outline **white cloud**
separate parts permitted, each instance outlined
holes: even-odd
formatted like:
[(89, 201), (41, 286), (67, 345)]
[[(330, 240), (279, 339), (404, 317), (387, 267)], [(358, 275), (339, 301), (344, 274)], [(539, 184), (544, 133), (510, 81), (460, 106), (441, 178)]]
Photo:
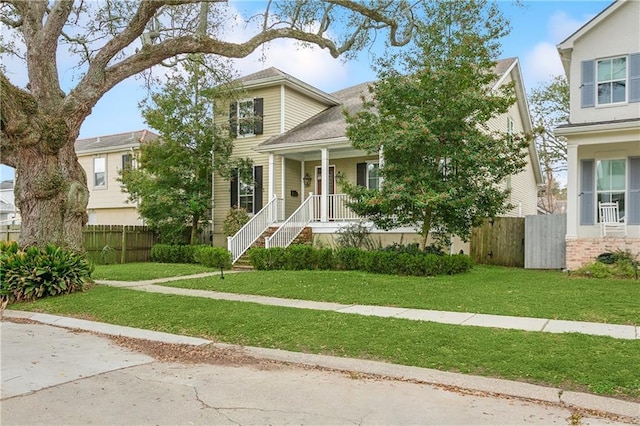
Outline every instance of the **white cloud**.
[(555, 45), (547, 42), (542, 42), (535, 45), (533, 49), (525, 54), (523, 61), (523, 67), (526, 71), (525, 76), (528, 81), (526, 85), (529, 88), (536, 86), (538, 82), (549, 80), (551, 76), (562, 75), (564, 71)]
[(591, 18), (585, 17), (578, 19), (571, 17), (563, 11), (556, 11), (549, 19), (547, 26), (549, 35), (552, 41), (559, 43), (564, 40)]

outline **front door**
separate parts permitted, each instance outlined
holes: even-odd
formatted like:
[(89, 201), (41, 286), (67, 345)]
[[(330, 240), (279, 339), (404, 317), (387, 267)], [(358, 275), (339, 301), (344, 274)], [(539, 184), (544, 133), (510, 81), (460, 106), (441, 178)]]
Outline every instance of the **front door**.
[[(335, 166), (329, 166), (328, 179), (329, 177), (328, 186), (328, 191), (327, 195), (329, 196), (328, 201), (328, 217), (331, 221), (334, 216), (334, 199), (331, 195), (335, 194)], [(316, 167), (316, 194), (322, 195), (322, 171), (321, 167)]]

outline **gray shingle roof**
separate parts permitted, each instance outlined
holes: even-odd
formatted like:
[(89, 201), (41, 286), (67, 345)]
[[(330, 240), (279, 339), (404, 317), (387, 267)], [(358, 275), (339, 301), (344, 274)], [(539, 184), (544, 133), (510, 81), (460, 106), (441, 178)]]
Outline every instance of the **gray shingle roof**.
[[(258, 146), (262, 148), (313, 141), (317, 141), (345, 137), (347, 125), (343, 113), (345, 109), (352, 113), (362, 110), (362, 96), (369, 95), (368, 88), (373, 82), (366, 82), (330, 94), (340, 101), (340, 105), (331, 107), (321, 112), (290, 130), (280, 135), (273, 136)], [(514, 58), (508, 58), (497, 61), (493, 72), (498, 76), (502, 76), (512, 65), (518, 59)], [(247, 76), (251, 80), (256, 79), (258, 74), (263, 73), (270, 74), (282, 72), (274, 68), (269, 69)]]
[(249, 82), (263, 79), (267, 78), (280, 77), (285, 77), (283, 78), (291, 77), (290, 75), (274, 67), (272, 67), (244, 76), (234, 80), (234, 82), (241, 83), (245, 83)]
[(157, 139), (160, 136), (146, 129), (131, 132), (108, 135), (100, 136), (92, 138), (78, 139), (75, 143), (75, 148), (76, 152), (90, 152), (107, 151), (123, 147), (123, 148), (127, 147), (136, 146), (141, 142)]

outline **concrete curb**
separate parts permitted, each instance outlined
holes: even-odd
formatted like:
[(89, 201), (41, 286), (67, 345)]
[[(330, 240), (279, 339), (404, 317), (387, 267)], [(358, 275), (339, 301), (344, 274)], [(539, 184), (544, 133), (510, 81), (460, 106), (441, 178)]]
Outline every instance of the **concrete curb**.
[(375, 361), (292, 352), (283, 350), (243, 346), (213, 342), (209, 340), (84, 320), (39, 313), (6, 310), (3, 315), (9, 318), (21, 318), (59, 327), (78, 329), (119, 336), (123, 336), (169, 343), (175, 343), (199, 346), (209, 344), (222, 349), (231, 348), (257, 358), (336, 370), (383, 376), (403, 380), (418, 381), (438, 386), (452, 387), (464, 390), (481, 392), (555, 404), (581, 410), (591, 410), (618, 416), (623, 416), (640, 425), (640, 404), (628, 401), (531, 384), (514, 381), (462, 374), (417, 367), (406, 366)]

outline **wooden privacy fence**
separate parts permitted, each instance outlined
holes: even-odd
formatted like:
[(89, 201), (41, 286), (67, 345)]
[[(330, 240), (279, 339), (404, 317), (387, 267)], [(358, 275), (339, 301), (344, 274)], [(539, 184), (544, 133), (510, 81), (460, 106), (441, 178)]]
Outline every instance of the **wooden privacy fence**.
[(470, 248), (471, 256), (475, 263), (519, 267), (524, 267), (524, 262), (525, 218), (519, 217), (497, 217), (492, 220), (488, 219), (480, 226), (473, 229), (471, 237)]
[[(151, 247), (157, 242), (156, 235), (145, 226), (101, 225), (88, 225), (83, 228), (84, 248), (90, 258), (95, 262), (100, 264), (111, 263), (145, 262), (150, 260)], [(10, 241), (15, 241), (19, 238), (20, 230), (20, 225), (9, 225), (0, 227), (0, 239)]]

